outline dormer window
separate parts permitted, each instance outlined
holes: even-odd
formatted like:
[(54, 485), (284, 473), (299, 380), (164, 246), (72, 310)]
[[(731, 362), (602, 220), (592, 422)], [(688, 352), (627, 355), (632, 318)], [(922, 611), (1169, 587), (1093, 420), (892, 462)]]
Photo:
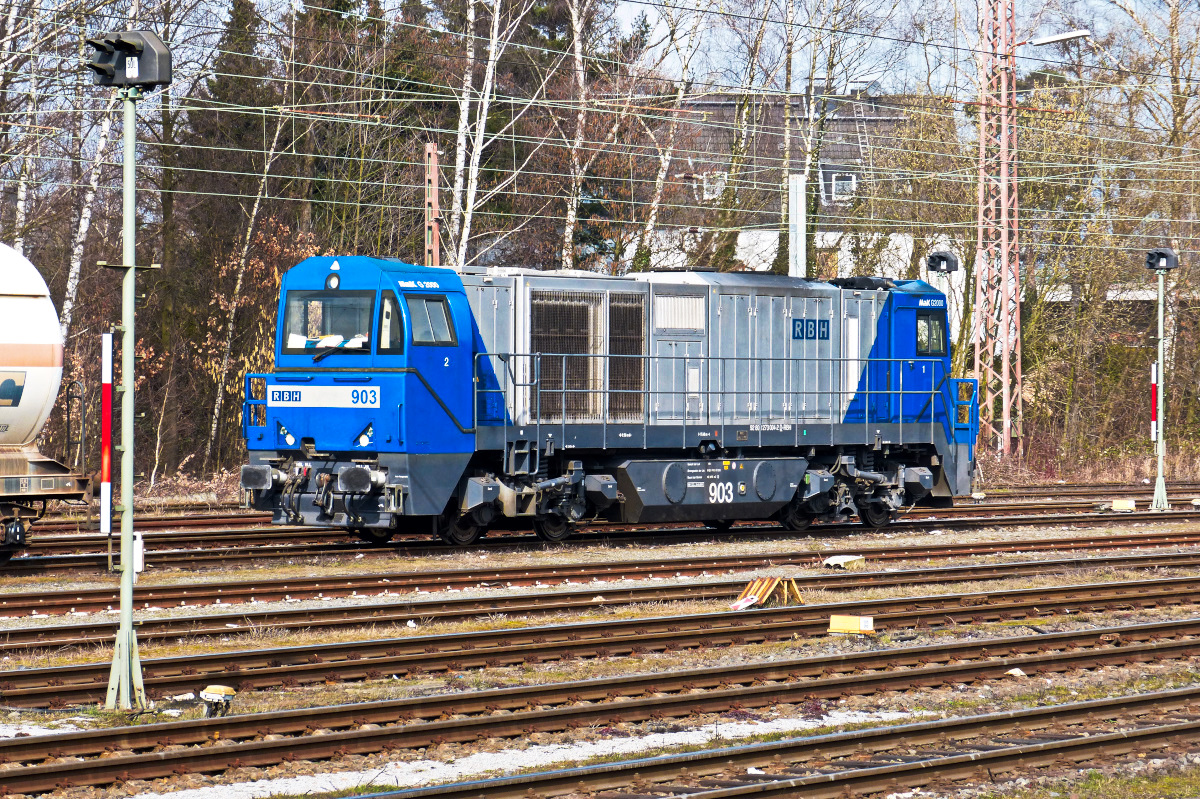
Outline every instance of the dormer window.
[(852, 173), (834, 173), (831, 178), (831, 200), (834, 202), (846, 202), (854, 198), (857, 188), (857, 176)]

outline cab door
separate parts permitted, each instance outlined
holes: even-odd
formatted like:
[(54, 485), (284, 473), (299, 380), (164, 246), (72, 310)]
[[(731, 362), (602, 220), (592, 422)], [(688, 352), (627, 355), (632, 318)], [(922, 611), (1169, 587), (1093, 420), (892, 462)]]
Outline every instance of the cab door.
[(471, 452), (474, 448), (472, 340), (469, 307), (464, 293), (442, 292), (404, 291), (400, 298), (406, 323), (408, 369), (405, 396), (407, 407), (404, 413), (408, 451), (434, 453)]
[[(933, 393), (940, 390), (942, 382), (948, 374), (949, 361), (944, 300), (925, 300), (925, 306), (905, 305), (894, 309), (895, 323), (893, 329), (893, 366), (892, 389), (898, 391), (903, 390), (902, 407), (903, 422), (930, 422), (935, 412), (940, 415), (943, 411)], [(940, 303), (934, 308), (932, 302)]]

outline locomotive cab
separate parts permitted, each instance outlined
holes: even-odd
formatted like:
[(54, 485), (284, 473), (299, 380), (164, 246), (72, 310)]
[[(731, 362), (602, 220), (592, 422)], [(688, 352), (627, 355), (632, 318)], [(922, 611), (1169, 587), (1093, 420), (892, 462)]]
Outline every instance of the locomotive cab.
[(275, 373), (247, 376), (247, 404), (243, 425), (252, 463), (243, 467), (241, 483), (254, 505), (274, 508), (278, 520), (346, 527), (372, 540), (387, 539), (402, 517), (439, 516), (475, 446), (470, 427), (470, 398), (461, 387), (471, 385), (472, 341), (471, 318), (460, 279), (449, 270), (429, 270), (394, 261), (356, 257), (307, 259), (284, 275), (278, 311)]

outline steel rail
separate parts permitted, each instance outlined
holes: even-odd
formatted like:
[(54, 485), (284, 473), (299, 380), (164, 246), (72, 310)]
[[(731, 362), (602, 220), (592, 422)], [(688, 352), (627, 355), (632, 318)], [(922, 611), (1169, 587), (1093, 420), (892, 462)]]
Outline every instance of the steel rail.
[[(758, 555), (670, 558), (602, 563), (572, 563), (525, 567), (495, 567), (437, 571), (376, 573), (257, 581), (155, 585), (140, 584), (135, 587), (135, 601), (142, 608), (348, 596), (370, 589), (383, 592), (569, 584), (573, 581), (600, 582), (618, 580), (704, 576), (716, 572), (732, 572), (784, 566), (815, 566), (831, 555), (858, 554), (873, 562), (976, 556), (990, 554), (1187, 546), (1200, 544), (1200, 529), (1192, 531), (1140, 532), (1119, 535), (1013, 540), (959, 544), (921, 544), (849, 549), (808, 549)], [(117, 599), (115, 590), (107, 588), (70, 588), (0, 594), (0, 614), (16, 615), (110, 610)], [(1108, 564), (1119, 565), (1118, 561), (1106, 560)]]
[[(345, 541), (350, 537), (344, 529), (270, 524), (271, 516), (264, 514), (225, 514), (197, 516), (152, 517), (141, 520), (146, 549), (151, 550), (190, 546), (207, 546), (226, 539), (243, 541), (248, 533), (261, 533), (264, 540), (292, 540), (304, 542), (325, 542), (332, 539)], [(910, 521), (948, 520), (1071, 513), (1086, 513), (1094, 509), (1095, 501), (1045, 501), (1024, 503), (998, 502), (959, 505), (951, 508), (914, 508), (904, 513), (904, 519)], [(27, 550), (44, 555), (94, 552), (107, 544), (107, 538), (97, 532), (72, 531), (63, 524), (64, 532), (50, 532), (61, 528), (51, 525), (39, 524), (37, 537), (30, 540)], [(629, 532), (645, 532), (649, 525), (628, 525), (600, 523), (587, 528), (590, 532), (599, 534), (619, 532), (627, 528)], [(853, 524), (818, 524), (812, 530), (842, 531), (846, 529), (859, 529)], [(696, 524), (681, 523), (674, 525), (660, 525), (657, 531), (702, 529)], [(509, 537), (528, 535), (526, 530), (511, 531), (493, 531)], [(404, 536), (404, 540), (425, 540), (431, 536)], [(743, 528), (750, 529), (763, 522), (742, 522)], [(1173, 500), (1179, 502), (1188, 499), (1177, 495)]]
[[(666, 586), (658, 585), (606, 589), (601, 595), (595, 589), (481, 597), (455, 597), (331, 607), (254, 611), (141, 620), (137, 632), (141, 642), (228, 636), (270, 630), (319, 629), (341, 629), (373, 625), (401, 624), (419, 620), (453, 621), (497, 613), (527, 615), (589, 610), (646, 602), (689, 601), (737, 598), (745, 586), (745, 580), (729, 580)], [(1200, 566), (1200, 552), (1177, 554), (1126, 555), (872, 572), (841, 572), (790, 577), (804, 590), (829, 590), (990, 580), (1105, 568), (1150, 569)], [(109, 644), (114, 639), (107, 622), (95, 622), (0, 629), (0, 646), (10, 652)], [(391, 590), (405, 585), (391, 580), (373, 585)], [(353, 582), (359, 591), (370, 581)], [(771, 560), (764, 558), (759, 565), (769, 567)], [(335, 593), (323, 585), (321, 593)], [(412, 579), (425, 580), (427, 574)]]
[[(1189, 709), (1200, 702), (1198, 687), (869, 729), (715, 749), (410, 790), (360, 795), (360, 799), (417, 799), (424, 796), (445, 799), (519, 799), (530, 796), (553, 796), (582, 791), (616, 791), (636, 786), (641, 797), (651, 785), (663, 799), (673, 796), (668, 786), (652, 786), (669, 780), (688, 780), (750, 768), (779, 768), (781, 764), (802, 763), (917, 746), (942, 745), (947, 741), (996, 736), (1000, 733), (1051, 728), (1071, 724), (1089, 724)], [(753, 784), (705, 791), (692, 787), (684, 788), (691, 799), (715, 799), (738, 796), (836, 797), (896, 790), (903, 786), (919, 787), (940, 779), (972, 776), (993, 766), (1011, 766), (1050, 762), (1066, 757), (1078, 761), (1101, 753), (1126, 753), (1138, 747), (1162, 747), (1176, 740), (1200, 738), (1200, 722), (1195, 719), (1128, 730), (930, 758), (919, 758), (882, 767), (851, 769), (784, 780), (766, 774)]]
[[(0, 763), (33, 765), (2, 770), (9, 790), (32, 792), (64, 785), (103, 785), (119, 780), (156, 778), (174, 773), (220, 771), (236, 761), (242, 765), (272, 765), (288, 758), (323, 759), (342, 753), (361, 753), (426, 746), (431, 743), (517, 736), (534, 731), (560, 731), (586, 724), (627, 722), (798, 702), (815, 697), (838, 697), (994, 678), (1017, 666), (1030, 674), (1194, 656), (1200, 648), (1200, 620), (1139, 625), (1046, 635), (1006, 638), (699, 669), (336, 706), (0, 740)], [(37, 765), (49, 758), (94, 757), (115, 752), (124, 753), (95, 760)], [(216, 740), (228, 742), (219, 749), (201, 746)], [(294, 737), (270, 741), (262, 740), (269, 735)], [(304, 735), (316, 729), (327, 731), (321, 736)]]
[[(984, 623), (1101, 609), (1108, 610), (1181, 605), (1200, 601), (1200, 576), (1157, 580), (1090, 584), (987, 593), (937, 595), (743, 611), (628, 619), (297, 646), (276, 649), (212, 652), (142, 660), (146, 690), (159, 695), (196, 689), (217, 675), (242, 690), (303, 683), (381, 678), (388, 674), (412, 674), (581, 658), (624, 656), (686, 648), (754, 644), (825, 633), (830, 614), (873, 615), (877, 630)], [(0, 672), (0, 703), (31, 708), (94, 701), (103, 694), (110, 665), (106, 663), (87, 664)]]
[[(267, 559), (290, 559), (349, 554), (373, 557), (440, 555), (454, 550), (443, 543), (402, 541), (383, 545), (349, 541), (323, 544), (304, 542), (289, 545), (264, 544), (242, 547), (207, 548), (188, 550), (152, 550), (147, 565), (152, 568), (183, 568), (221, 567)], [(1042, 514), (1014, 516), (977, 516), (955, 519), (900, 520), (887, 528), (898, 533), (914, 533), (935, 530), (969, 530), (999, 527), (1103, 527), (1134, 523), (1194, 522), (1200, 519), (1200, 508), (1168, 512), (1100, 513), (1066, 515)], [(616, 529), (598, 528), (570, 539), (570, 545), (590, 545), (599, 543), (646, 544), (666, 544), (704, 540), (722, 541), (795, 539), (797, 533), (777, 526), (747, 523), (724, 532), (695, 527)], [(4, 575), (40, 574), (87, 569), (107, 570), (109, 557), (105, 554), (24, 556), (15, 558), (0, 570)], [(541, 550), (551, 546), (529, 534), (515, 534), (472, 546), (471, 551), (527, 549)], [(863, 532), (864, 528), (851, 524), (814, 526), (809, 533)]]

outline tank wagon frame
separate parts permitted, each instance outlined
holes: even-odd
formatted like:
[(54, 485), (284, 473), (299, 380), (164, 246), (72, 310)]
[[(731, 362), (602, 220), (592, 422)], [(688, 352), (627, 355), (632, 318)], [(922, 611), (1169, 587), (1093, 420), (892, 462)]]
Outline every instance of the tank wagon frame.
[[(756, 274), (653, 273), (617, 278), (586, 273), (497, 268), (460, 275), (382, 260), (353, 257), (310, 259), (287, 273), (281, 295), (276, 372), (247, 376), (243, 425), (251, 460), (241, 474), (249, 505), (274, 511), (276, 522), (346, 527), (371, 540), (420, 523), (452, 542), (468, 543), (489, 527), (529, 521), (543, 538), (560, 541), (579, 522), (596, 518), (628, 522), (697, 520), (719, 527), (738, 519), (776, 519), (790, 528), (857, 514), (868, 526), (885, 525), (900, 508), (919, 502), (945, 504), (970, 490), (978, 425), (975, 381), (951, 378), (944, 296), (924, 282), (857, 278), (835, 284)], [(355, 337), (330, 337), (336, 312), (332, 302), (359, 304)], [(295, 320), (304, 302), (322, 304), (319, 322)]]
[[(61, 383), (63, 350), (59, 320), (46, 285), (36, 267), (13, 249), (0, 244), (0, 304), (5, 310), (0, 316), (0, 564), (25, 546), (29, 527), (45, 514), (48, 503), (55, 500), (81, 502), (90, 498), (90, 480), (40, 452), (36, 443), (57, 398)], [(81, 387), (73, 386), (67, 397), (67, 427), (71, 429), (71, 406), (79, 408), (79, 434), (67, 443), (82, 458), (83, 424)]]

